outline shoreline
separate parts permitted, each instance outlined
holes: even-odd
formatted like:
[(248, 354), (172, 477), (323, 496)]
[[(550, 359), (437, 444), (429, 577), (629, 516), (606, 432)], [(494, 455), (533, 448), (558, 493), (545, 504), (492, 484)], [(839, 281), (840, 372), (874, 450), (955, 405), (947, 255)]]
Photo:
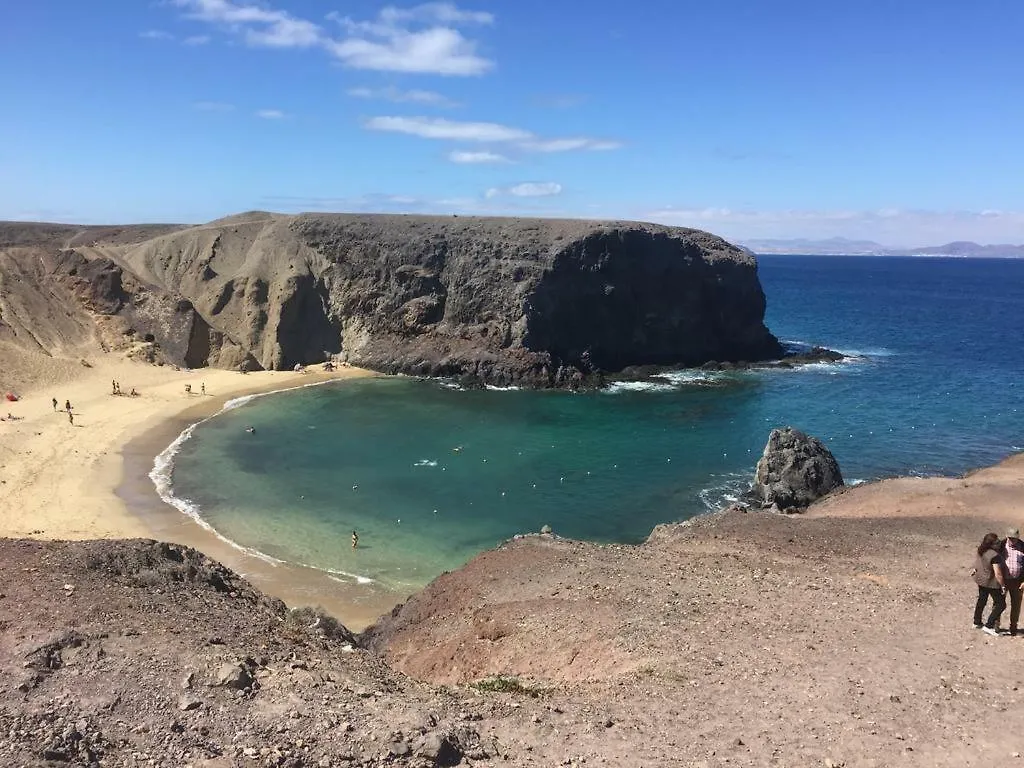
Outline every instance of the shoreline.
[[(322, 570), (262, 556), (204, 526), (161, 498), (149, 474), (157, 457), (190, 426), (220, 414), (230, 398), (224, 398), (213, 408), (199, 406), (153, 427), (125, 444), (121, 452), (125, 468), (124, 476), (115, 491), (124, 504), (143, 520), (155, 539), (190, 546), (221, 562), (265, 592), (284, 601), (290, 607), (319, 606), (354, 631), (361, 631), (402, 601), (405, 596), (370, 584), (347, 583)], [(297, 387), (261, 389), (236, 396), (277, 394)], [(299, 386), (321, 385), (334, 379), (326, 379)]]
[[(245, 375), (220, 369), (186, 370), (129, 361), (111, 354), (94, 357), (73, 381), (40, 382), (3, 408), (17, 419), (0, 425), (0, 537), (58, 540), (149, 538), (191, 546), (218, 560), (290, 606), (319, 605), (356, 631), (389, 611), (405, 597), (366, 585), (344, 584), (322, 571), (291, 564), (272, 564), (246, 554), (161, 499), (149, 475), (155, 458), (188, 426), (220, 412), (229, 400), (378, 374), (346, 366), (332, 373), (259, 371)], [(120, 381), (123, 391), (139, 390), (139, 397), (111, 395), (111, 380)], [(63, 409), (53, 409), (50, 398), (72, 402), (73, 425)], [(183, 391), (191, 383), (192, 395)], [(206, 394), (197, 394), (205, 384)]]
[[(108, 356), (95, 360), (76, 381), (37, 386), (20, 402), (6, 404), (18, 420), (0, 424), (0, 536), (16, 538), (67, 539), (152, 538), (190, 546), (218, 560), (288, 606), (319, 605), (355, 632), (367, 627), (406, 599), (407, 595), (338, 578), (325, 571), (292, 563), (270, 562), (225, 539), (163, 500), (149, 476), (155, 460), (187, 427), (217, 414), (233, 399), (378, 374), (345, 367), (334, 373), (256, 372), (246, 375), (215, 369), (193, 371), (147, 365)], [(812, 507), (807, 517), (849, 514), (853, 495), (863, 515), (872, 507), (877, 515), (896, 497), (922, 492), (922, 481), (930, 488), (951, 488), (981, 472), (1024, 475), (1024, 454), (1017, 452), (992, 465), (947, 478), (899, 478), (863, 483)], [(63, 411), (52, 412), (51, 396), (74, 403), (75, 425), (71, 428)], [(137, 398), (111, 396), (110, 378), (120, 380), (124, 389), (137, 387), (142, 395)], [(208, 395), (184, 394), (184, 384), (192, 384), (193, 391), (205, 383)], [(940, 515), (934, 507), (917, 514)]]

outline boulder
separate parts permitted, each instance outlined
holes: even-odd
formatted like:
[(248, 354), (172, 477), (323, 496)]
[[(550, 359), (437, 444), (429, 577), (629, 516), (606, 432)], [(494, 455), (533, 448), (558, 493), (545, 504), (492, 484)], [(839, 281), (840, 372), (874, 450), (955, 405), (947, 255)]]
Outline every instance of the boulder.
[(805, 508), (818, 499), (844, 484), (837, 461), (821, 441), (791, 427), (772, 430), (760, 461), (757, 465), (754, 483), (750, 493), (763, 507), (784, 510)]

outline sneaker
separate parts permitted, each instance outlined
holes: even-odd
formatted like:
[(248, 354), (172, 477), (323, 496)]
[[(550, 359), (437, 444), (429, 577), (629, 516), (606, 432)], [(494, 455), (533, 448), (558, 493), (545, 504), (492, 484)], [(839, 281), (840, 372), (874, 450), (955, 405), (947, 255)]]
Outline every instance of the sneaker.
[(984, 624), (975, 624), (972, 626), (976, 629), (983, 629)]
[(999, 636), (999, 632), (995, 628), (989, 627), (982, 627), (982, 631), (992, 636)]

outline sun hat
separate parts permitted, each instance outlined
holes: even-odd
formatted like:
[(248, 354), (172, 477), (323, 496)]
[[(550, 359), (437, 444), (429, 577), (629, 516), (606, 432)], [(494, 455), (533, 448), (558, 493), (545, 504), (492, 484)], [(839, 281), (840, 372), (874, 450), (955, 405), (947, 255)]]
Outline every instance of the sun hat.
[(1019, 528), (1012, 527), (1007, 530), (1006, 534), (1008, 538), (1019, 538), (1020, 534)]

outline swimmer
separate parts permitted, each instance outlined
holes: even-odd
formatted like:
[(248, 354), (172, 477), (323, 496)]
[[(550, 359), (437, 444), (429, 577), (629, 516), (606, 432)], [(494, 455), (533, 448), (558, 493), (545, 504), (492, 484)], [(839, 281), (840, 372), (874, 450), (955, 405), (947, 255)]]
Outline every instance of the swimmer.
[(459, 445), (460, 446), (457, 446), (452, 449), (453, 453), (458, 453), (462, 451), (463, 450), (463, 446)]
[(250, 434), (255, 432), (255, 428), (251, 426), (246, 426), (245, 431)]
[(351, 535), (352, 549), (356, 549), (358, 545), (358, 540), (359, 538), (357, 533), (354, 529)]

